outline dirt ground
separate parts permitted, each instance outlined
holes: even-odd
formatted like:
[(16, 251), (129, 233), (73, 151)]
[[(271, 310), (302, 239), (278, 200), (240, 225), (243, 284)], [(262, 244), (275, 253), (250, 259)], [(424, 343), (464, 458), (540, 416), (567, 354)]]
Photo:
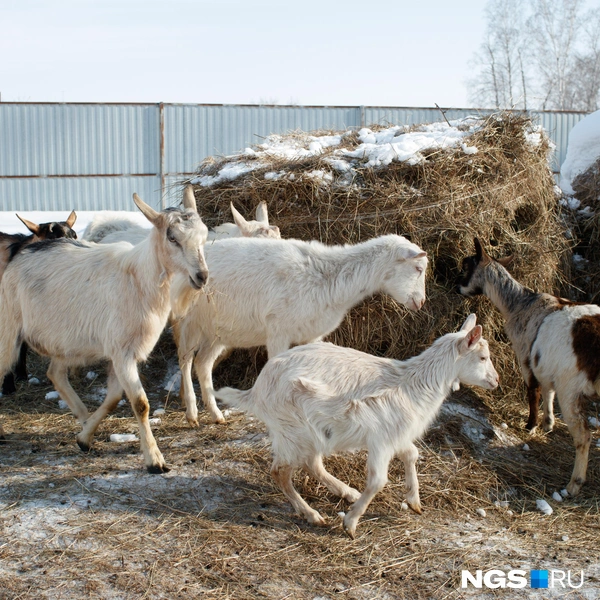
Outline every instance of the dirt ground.
[[(463, 390), (449, 399), (434, 426), (419, 444), (421, 455), (418, 466), (423, 516), (403, 509), (403, 469), (399, 460), (392, 461), (389, 485), (374, 500), (358, 527), (355, 541), (344, 535), (339, 514), (348, 506), (301, 472), (295, 480), (300, 493), (329, 520), (326, 528), (311, 527), (298, 517), (270, 478), (269, 442), (262, 424), (233, 411), (225, 425), (212, 425), (202, 411), (200, 429), (189, 428), (176, 396), (163, 388), (174, 371), (174, 346), (164, 338), (142, 372), (152, 409), (167, 408), (153, 432), (171, 470), (162, 476), (145, 473), (138, 442), (116, 443), (109, 440), (113, 433), (138, 433), (129, 405), (120, 406), (100, 427), (91, 453), (81, 453), (74, 440), (79, 427), (70, 412), (44, 396), (50, 391), (43, 359), (31, 359), (30, 371), (41, 383), (23, 383), (16, 396), (0, 398), (0, 415), (8, 440), (0, 449), (0, 598), (5, 599), (150, 599), (205, 598), (341, 599), (500, 598), (600, 598), (599, 514), (600, 458), (595, 427), (587, 483), (579, 497), (558, 502), (551, 497), (568, 483), (574, 454), (571, 438), (559, 418), (555, 432), (528, 434), (524, 429), (527, 410), (525, 400), (498, 408), (490, 404), (502, 395), (501, 387), (483, 402), (471, 390)], [(584, 583), (579, 589), (461, 589), (461, 570), (572, 569), (574, 585), (584, 570)], [(362, 490), (364, 479), (365, 453), (330, 458), (326, 464), (337, 476)], [(105, 384), (104, 370), (94, 367), (98, 377), (87, 379), (87, 369), (73, 375), (74, 386), (91, 409), (96, 405)], [(555, 511), (547, 516), (536, 509), (536, 499), (545, 498)], [(240, 383), (226, 379), (226, 361), (216, 374), (216, 385)], [(588, 416), (597, 417), (597, 406), (590, 402)]]

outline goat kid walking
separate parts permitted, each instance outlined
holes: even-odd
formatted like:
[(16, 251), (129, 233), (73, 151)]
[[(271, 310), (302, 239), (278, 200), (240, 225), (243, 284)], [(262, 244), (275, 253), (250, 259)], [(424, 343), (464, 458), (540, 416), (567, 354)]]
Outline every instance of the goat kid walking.
[(576, 451), (575, 464), (567, 490), (574, 497), (585, 483), (591, 437), (584, 413), (584, 396), (600, 395), (600, 307), (596, 305), (578, 304), (549, 294), (535, 292), (516, 281), (505, 268), (513, 258), (494, 260), (485, 252), (479, 240), (475, 239), (475, 255), (463, 260), (463, 274), (458, 285), (459, 293), (469, 297), (482, 294), (488, 297), (505, 318), (505, 330), (516, 353), (527, 388), (529, 407), (528, 429), (533, 431), (537, 425), (540, 393), (543, 401), (543, 429), (549, 433), (554, 425), (553, 402), (556, 394), (565, 421), (574, 440)]
[[(30, 245), (15, 257), (6, 269), (0, 287), (0, 376), (5, 376), (15, 362), (21, 341), (26, 341), (35, 351), (51, 358), (48, 376), (84, 428), (76, 439), (83, 451), (88, 449), (93, 433), (101, 419), (118, 404), (124, 390), (139, 424), (141, 446), (149, 473), (160, 473), (168, 470), (151, 432), (148, 420), (149, 404), (138, 374), (137, 364), (147, 358), (166, 324), (170, 311), (170, 284), (174, 274), (184, 275), (189, 286), (199, 290), (207, 281), (208, 273), (203, 252), (207, 229), (195, 210), (168, 209), (162, 212), (155, 211), (134, 194), (134, 202), (153, 226), (150, 235), (136, 247), (129, 244), (91, 245), (69, 240), (55, 240)], [(102, 405), (91, 415), (68, 382), (68, 367), (104, 360), (111, 360), (107, 396)]]
[[(247, 392), (225, 387), (214, 393), (217, 398), (256, 416), (267, 425), (272, 443), (273, 462), (271, 474), (296, 511), (312, 524), (325, 525), (323, 517), (303, 500), (293, 486), (292, 475), (295, 468), (303, 467), (334, 494), (353, 503), (344, 517), (344, 528), (354, 539), (357, 523), (374, 497), (386, 485), (389, 462), (397, 454), (402, 458), (405, 468), (407, 502), (416, 513), (421, 513), (416, 464), (419, 452), (413, 442), (423, 434), (436, 416), (445, 398), (462, 383), (493, 390), (498, 384), (498, 376), (491, 362), (487, 341), (482, 338), (482, 328), (476, 324), (476, 315), (470, 315), (458, 333), (450, 333), (440, 338), (419, 356), (403, 361), (375, 357), (356, 350), (322, 342), (296, 347), (269, 360), (259, 375), (253, 388)], [(368, 448), (366, 488), (362, 494), (325, 471), (322, 458), (334, 453)]]

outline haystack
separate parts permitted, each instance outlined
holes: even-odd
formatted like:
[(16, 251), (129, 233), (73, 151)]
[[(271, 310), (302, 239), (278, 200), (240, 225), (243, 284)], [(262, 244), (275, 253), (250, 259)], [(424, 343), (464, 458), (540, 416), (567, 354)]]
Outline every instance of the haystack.
[[(387, 297), (375, 297), (354, 308), (330, 339), (335, 343), (386, 357), (405, 358), (419, 353), (437, 337), (457, 328), (469, 312), (476, 312), (490, 342), (506, 390), (521, 396), (521, 383), (514, 357), (503, 333), (503, 320), (487, 299), (467, 300), (456, 293), (455, 284), (463, 257), (473, 253), (473, 238), (478, 236), (493, 254), (515, 254), (513, 273), (523, 283), (535, 289), (550, 291), (559, 289), (569, 244), (558, 216), (558, 202), (548, 161), (550, 146), (544, 134), (525, 116), (506, 113), (485, 118), (410, 127), (370, 127), (357, 132), (293, 132), (286, 136), (274, 136), (239, 155), (204, 161), (193, 180), (199, 210), (209, 227), (230, 218), (229, 202), (249, 215), (261, 199), (267, 201), (271, 222), (279, 226), (284, 237), (321, 241), (328, 244), (353, 243), (390, 232), (404, 235), (427, 251), (431, 261), (426, 304), (419, 313), (411, 313)], [(228, 384), (249, 385), (263, 359), (239, 353), (220, 368)]]
[(575, 193), (573, 197), (564, 201), (565, 219), (568, 224), (575, 242), (573, 276), (571, 284), (572, 291), (571, 295), (580, 301), (598, 303), (600, 298), (600, 158), (593, 163), (586, 170), (575, 177), (572, 183), (572, 187)]

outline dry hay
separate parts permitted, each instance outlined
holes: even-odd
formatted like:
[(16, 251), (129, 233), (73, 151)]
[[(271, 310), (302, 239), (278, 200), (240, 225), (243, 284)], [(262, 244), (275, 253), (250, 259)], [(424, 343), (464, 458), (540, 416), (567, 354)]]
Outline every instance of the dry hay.
[(579, 205), (569, 209), (569, 202), (565, 202), (565, 220), (568, 224), (576, 242), (574, 252), (581, 257), (574, 265), (572, 283), (572, 295), (579, 301), (598, 303), (600, 295), (600, 160), (599, 158), (584, 172), (575, 177), (572, 186), (575, 193), (574, 198), (579, 201)]
[[(211, 186), (194, 186), (200, 213), (210, 226), (228, 219), (230, 202), (249, 215), (261, 199), (267, 202), (272, 223), (279, 225), (283, 236), (307, 240), (316, 239), (329, 244), (355, 243), (375, 236), (391, 233), (404, 235), (427, 251), (431, 262), (425, 307), (418, 313), (410, 313), (388, 297), (373, 297), (350, 312), (338, 330), (329, 337), (332, 342), (383, 356), (403, 359), (419, 353), (435, 338), (459, 327), (469, 312), (476, 312), (492, 345), (494, 358), (502, 379), (505, 396), (522, 404), (522, 385), (513, 354), (503, 332), (503, 320), (487, 299), (466, 300), (455, 292), (455, 284), (463, 257), (473, 253), (473, 237), (479, 237), (489, 250), (505, 255), (515, 253), (513, 272), (519, 281), (535, 289), (552, 292), (562, 286), (569, 246), (558, 218), (558, 204), (547, 158), (550, 146), (544, 136), (536, 146), (527, 140), (533, 126), (527, 117), (508, 113), (487, 117), (468, 139), (468, 145), (477, 147), (478, 153), (467, 154), (460, 148), (428, 151), (417, 165), (394, 161), (383, 169), (366, 168), (354, 159), (352, 182), (346, 172), (332, 168), (333, 149), (326, 149), (319, 155), (294, 160), (274, 159), (232, 182)], [(265, 356), (239, 351), (217, 370), (217, 384), (225, 381), (230, 385), (250, 385)], [(238, 156), (203, 162), (197, 176), (214, 175)], [(343, 137), (343, 145), (351, 151), (359, 144), (357, 134)], [(278, 179), (265, 178), (265, 173), (278, 173)], [(316, 179), (315, 172), (328, 174)]]

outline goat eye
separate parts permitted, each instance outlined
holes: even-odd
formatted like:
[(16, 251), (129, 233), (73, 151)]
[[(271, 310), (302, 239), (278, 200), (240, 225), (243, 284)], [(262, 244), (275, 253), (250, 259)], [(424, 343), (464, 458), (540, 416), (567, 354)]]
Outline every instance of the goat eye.
[(423, 268), (419, 266), (417, 266), (416, 269), (418, 273), (423, 273)]
[(177, 241), (174, 235), (170, 232), (167, 234), (167, 238), (169, 242), (173, 243), (177, 243)]

